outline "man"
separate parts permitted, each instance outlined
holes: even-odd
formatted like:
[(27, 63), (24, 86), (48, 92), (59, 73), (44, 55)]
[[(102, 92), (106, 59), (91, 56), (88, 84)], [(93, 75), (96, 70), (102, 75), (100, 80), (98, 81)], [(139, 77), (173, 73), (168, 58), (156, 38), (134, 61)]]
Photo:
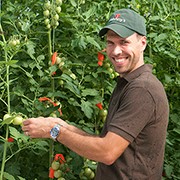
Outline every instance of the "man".
[(169, 109), (166, 95), (163, 86), (152, 73), (152, 66), (144, 64), (144, 60), (143, 53), (146, 47), (146, 31), (145, 22), (142, 16), (129, 9), (122, 9), (117, 11), (112, 15), (104, 28), (99, 32), (100, 36), (106, 35), (107, 45), (107, 55), (114, 67), (120, 76), (111, 98), (109, 106), (107, 118), (100, 136), (93, 136), (88, 134), (73, 126), (68, 124), (60, 118), (45, 118), (41, 117), (37, 118), (31, 118), (25, 121), (22, 128), (25, 134), (33, 138), (51, 138), (55, 139), (69, 148), (78, 154), (85, 157), (99, 162), (96, 174), (96, 180), (160, 180), (162, 175), (163, 160)]

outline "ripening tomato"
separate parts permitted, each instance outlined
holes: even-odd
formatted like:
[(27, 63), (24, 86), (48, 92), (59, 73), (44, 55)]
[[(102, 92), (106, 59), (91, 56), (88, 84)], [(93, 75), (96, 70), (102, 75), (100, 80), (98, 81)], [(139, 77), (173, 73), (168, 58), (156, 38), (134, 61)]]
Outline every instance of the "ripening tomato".
[(23, 121), (23, 117), (19, 115), (18, 115), (13, 118), (13, 122), (11, 122), (15, 125), (21, 125)]

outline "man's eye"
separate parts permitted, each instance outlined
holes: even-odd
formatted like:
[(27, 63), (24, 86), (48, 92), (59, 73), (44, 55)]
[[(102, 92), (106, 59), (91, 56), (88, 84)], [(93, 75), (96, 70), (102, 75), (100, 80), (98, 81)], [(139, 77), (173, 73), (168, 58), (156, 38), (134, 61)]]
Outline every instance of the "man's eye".
[(107, 41), (107, 45), (112, 45), (113, 43), (109, 41)]
[(121, 44), (124, 44), (129, 43), (125, 40), (123, 40), (122, 39)]

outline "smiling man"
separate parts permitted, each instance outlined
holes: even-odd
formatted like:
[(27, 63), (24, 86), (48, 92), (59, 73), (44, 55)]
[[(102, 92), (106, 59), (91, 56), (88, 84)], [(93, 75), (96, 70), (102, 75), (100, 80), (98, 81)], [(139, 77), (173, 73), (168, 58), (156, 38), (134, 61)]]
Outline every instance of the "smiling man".
[(22, 128), (24, 132), (32, 138), (51, 138), (63, 144), (80, 155), (99, 162), (95, 180), (161, 180), (162, 173), (166, 134), (169, 112), (168, 101), (163, 87), (159, 80), (152, 74), (152, 66), (144, 63), (144, 51), (146, 47), (146, 28), (144, 18), (135, 12), (129, 9), (122, 9), (115, 12), (110, 18), (105, 27), (100, 30), (100, 36), (106, 36), (107, 44), (106, 48), (108, 56), (115, 69), (120, 75), (115, 88), (112, 94), (109, 105), (107, 118), (100, 136), (93, 136), (67, 123), (59, 118), (45, 118), (41, 117), (37, 118), (30, 118), (23, 122), (24, 126)]

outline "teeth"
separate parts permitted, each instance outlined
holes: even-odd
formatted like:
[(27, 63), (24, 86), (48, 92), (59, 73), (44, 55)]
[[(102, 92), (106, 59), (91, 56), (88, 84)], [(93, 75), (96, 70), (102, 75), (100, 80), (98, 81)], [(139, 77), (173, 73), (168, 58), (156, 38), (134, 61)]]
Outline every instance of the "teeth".
[(115, 59), (115, 61), (119, 63), (124, 61), (124, 59)]

